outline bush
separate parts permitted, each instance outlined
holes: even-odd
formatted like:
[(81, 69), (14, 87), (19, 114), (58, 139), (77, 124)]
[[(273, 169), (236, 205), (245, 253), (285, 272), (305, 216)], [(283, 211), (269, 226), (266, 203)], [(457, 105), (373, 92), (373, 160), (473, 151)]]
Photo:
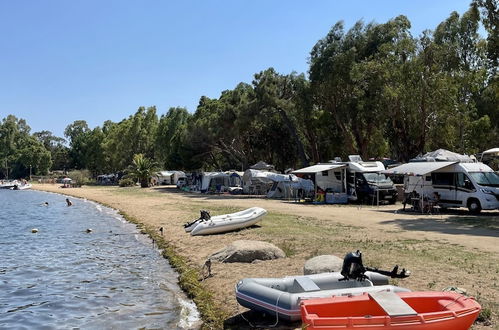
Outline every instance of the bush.
[(119, 186), (122, 187), (128, 187), (135, 186), (135, 181), (133, 179), (129, 178), (124, 178), (120, 180), (119, 181)]
[(89, 170), (74, 170), (73, 171), (69, 171), (66, 176), (70, 178), (74, 181), (71, 183), (79, 186), (84, 185), (90, 182), (91, 175)]

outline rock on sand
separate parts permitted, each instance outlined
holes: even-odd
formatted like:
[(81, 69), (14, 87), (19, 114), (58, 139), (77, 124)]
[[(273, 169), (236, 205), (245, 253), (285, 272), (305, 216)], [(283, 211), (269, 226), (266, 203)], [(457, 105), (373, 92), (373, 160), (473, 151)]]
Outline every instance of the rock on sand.
[(208, 258), (212, 260), (217, 260), (221, 262), (226, 262), (230, 263), (235, 262), (239, 262), (250, 263), (256, 260), (268, 260), (280, 258), (285, 258), (285, 253), (280, 248), (270, 243), (260, 241), (244, 240), (238, 240), (233, 242), (222, 250), (216, 252)]
[(337, 272), (341, 271), (343, 263), (343, 259), (340, 258), (333, 255), (320, 255), (307, 260), (304, 266), (304, 273), (305, 275), (322, 273), (327, 272)]

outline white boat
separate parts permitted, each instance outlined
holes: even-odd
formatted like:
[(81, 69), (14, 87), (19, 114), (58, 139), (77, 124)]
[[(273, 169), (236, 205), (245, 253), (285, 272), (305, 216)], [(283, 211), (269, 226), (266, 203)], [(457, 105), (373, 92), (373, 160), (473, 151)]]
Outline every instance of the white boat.
[(258, 207), (253, 207), (239, 212), (209, 217), (211, 216), (203, 216), (197, 220), (184, 226), (186, 231), (193, 235), (205, 235), (226, 232), (251, 226), (261, 220), (267, 213), (265, 209)]
[(12, 187), (9, 189), (14, 190), (22, 190), (31, 189), (32, 187), (32, 185), (28, 183), (24, 183), (26, 184), (16, 184)]
[(16, 180), (8, 181), (2, 181), (0, 184), (0, 189), (13, 189), (16, 185), (20, 185), (20, 182)]

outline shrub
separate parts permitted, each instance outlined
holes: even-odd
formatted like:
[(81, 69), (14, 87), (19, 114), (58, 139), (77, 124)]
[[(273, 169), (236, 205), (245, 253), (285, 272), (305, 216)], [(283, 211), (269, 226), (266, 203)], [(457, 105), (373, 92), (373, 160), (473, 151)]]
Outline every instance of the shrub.
[(135, 181), (133, 179), (129, 178), (124, 178), (120, 180), (119, 181), (119, 186), (122, 187), (130, 187), (135, 185)]
[(90, 171), (86, 170), (75, 170), (67, 172), (67, 176), (73, 180), (72, 184), (75, 184), (79, 186), (89, 183), (91, 176)]

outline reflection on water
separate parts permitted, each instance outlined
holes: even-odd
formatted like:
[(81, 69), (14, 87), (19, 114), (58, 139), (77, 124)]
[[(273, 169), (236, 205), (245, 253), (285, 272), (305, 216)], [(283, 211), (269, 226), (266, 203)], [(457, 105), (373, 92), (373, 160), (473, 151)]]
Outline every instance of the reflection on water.
[[(0, 191), (0, 328), (32, 329), (37, 328), (132, 329), (136, 328), (159, 329), (193, 328), (198, 321), (198, 315), (193, 303), (185, 298), (177, 284), (177, 275), (153, 247), (151, 241), (143, 235), (139, 234), (133, 225), (127, 223), (112, 210), (84, 200), (73, 199), (74, 205), (67, 208), (64, 196), (33, 191)], [(32, 228), (38, 228), (38, 233), (32, 233)]]

